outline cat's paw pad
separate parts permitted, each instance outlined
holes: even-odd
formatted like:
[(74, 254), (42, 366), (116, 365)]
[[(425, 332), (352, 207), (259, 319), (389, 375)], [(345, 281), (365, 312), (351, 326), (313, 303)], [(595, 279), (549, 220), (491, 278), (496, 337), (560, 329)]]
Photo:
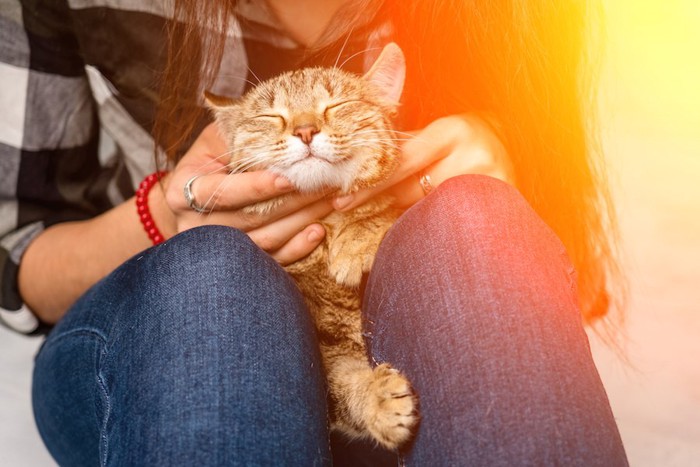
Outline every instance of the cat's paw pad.
[(400, 447), (412, 438), (418, 425), (420, 419), (418, 411), (418, 399), (409, 382), (401, 373), (386, 364), (382, 364), (374, 369), (374, 378), (370, 386), (371, 400), (368, 405), (367, 422), (368, 430), (380, 444), (392, 450)]

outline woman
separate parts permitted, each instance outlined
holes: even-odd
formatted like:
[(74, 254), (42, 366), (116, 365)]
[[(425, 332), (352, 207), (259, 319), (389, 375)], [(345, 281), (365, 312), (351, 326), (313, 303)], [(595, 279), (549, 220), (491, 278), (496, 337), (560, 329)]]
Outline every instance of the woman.
[[(408, 69), (400, 122), (417, 137), (404, 143), (402, 167), (381, 189), (389, 190), (407, 210), (384, 240), (365, 290), (364, 309), (370, 359), (391, 362), (406, 373), (420, 395), (422, 421), (414, 442), (401, 456), (408, 465), (626, 465), (624, 451), (580, 322), (606, 313), (612, 261), (603, 221), (608, 212), (589, 143), (581, 84), (585, 12), (579, 2), (324, 1), (211, 2), (175, 1), (172, 9), (160, 3), (94, 1), (15, 4), (5, 0), (3, 23), (14, 37), (2, 58), (23, 102), (12, 107), (1, 146), (8, 154), (3, 180), (3, 270), (2, 321), (28, 333), (53, 327), (36, 359), (33, 396), (37, 424), (48, 449), (60, 464), (227, 465), (316, 465), (330, 462), (324, 388), (314, 331), (298, 292), (279, 266), (306, 256), (326, 233), (316, 221), (334, 209), (351, 209), (376, 194), (378, 188), (332, 200), (295, 193), (293, 201), (266, 216), (243, 215), (241, 207), (292, 190), (285, 180), (262, 171), (227, 176), (232, 189), (217, 193), (222, 174), (192, 178), (205, 165), (216, 168), (225, 147), (199, 104), (202, 90), (237, 96), (258, 80), (304, 65), (339, 65), (360, 73), (382, 44), (394, 39), (406, 53)], [(332, 438), (332, 456), (337, 464), (396, 462), (396, 454)], [(139, 181), (154, 169), (153, 140), (170, 159), (170, 173), (147, 178), (136, 202), (132, 196)], [(204, 216), (192, 207), (216, 193), (216, 210)]]

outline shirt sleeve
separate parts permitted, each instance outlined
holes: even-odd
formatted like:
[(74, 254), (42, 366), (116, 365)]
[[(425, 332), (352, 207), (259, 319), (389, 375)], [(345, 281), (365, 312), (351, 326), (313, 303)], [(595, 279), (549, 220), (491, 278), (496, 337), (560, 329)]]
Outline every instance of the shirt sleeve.
[(0, 0), (0, 323), (20, 332), (29, 334), (41, 331), (41, 324), (23, 303), (18, 290), (17, 277), (22, 256), (30, 242), (46, 228), (55, 223), (92, 217), (99, 211), (100, 202), (91, 198), (100, 169), (97, 151), (99, 132), (94, 103), (79, 48), (71, 30), (70, 13), (64, 0), (36, 1)]

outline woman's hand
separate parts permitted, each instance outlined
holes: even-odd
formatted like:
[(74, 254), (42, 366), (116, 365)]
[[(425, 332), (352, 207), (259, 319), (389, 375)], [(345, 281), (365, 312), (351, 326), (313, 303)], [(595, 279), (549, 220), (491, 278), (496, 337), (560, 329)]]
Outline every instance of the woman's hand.
[[(182, 231), (201, 225), (224, 225), (237, 228), (247, 233), (254, 242), (282, 264), (289, 264), (309, 254), (320, 242), (325, 234), (323, 227), (315, 222), (333, 210), (331, 204), (322, 194), (306, 195), (294, 193), (292, 184), (283, 177), (264, 171), (230, 174), (227, 168), (228, 150), (215, 125), (207, 126), (172, 172), (163, 182), (165, 193), (165, 203), (159, 203), (159, 210), (151, 200), (151, 208), (157, 224), (166, 238)], [(291, 193), (288, 200), (278, 208), (266, 214), (253, 214), (242, 211), (245, 207), (286, 193)], [(197, 212), (188, 205), (184, 195), (185, 184), (194, 177), (190, 188), (196, 203), (205, 213)]]
[(451, 177), (463, 174), (484, 174), (500, 179), (514, 185), (514, 172), (509, 158), (503, 145), (487, 124), (476, 116), (460, 115), (441, 118), (433, 122), (410, 138), (402, 146), (402, 163), (393, 175), (386, 181), (375, 187), (335, 199), (333, 204), (336, 209), (344, 211), (356, 207), (382, 191), (395, 197), (398, 206), (407, 208), (427, 195), (419, 182), (420, 176), (429, 175), (431, 186), (436, 187), (442, 182)]

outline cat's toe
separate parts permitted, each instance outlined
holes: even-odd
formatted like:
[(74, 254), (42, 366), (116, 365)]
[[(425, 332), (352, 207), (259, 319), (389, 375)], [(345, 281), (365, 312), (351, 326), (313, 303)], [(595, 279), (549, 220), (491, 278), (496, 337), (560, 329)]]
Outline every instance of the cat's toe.
[(388, 365), (384, 364), (374, 369), (375, 377), (373, 384), (373, 392), (374, 400), (371, 409), (370, 419), (368, 425), (369, 430), (379, 443), (392, 450), (400, 447), (411, 439), (417, 428), (420, 418), (418, 412), (418, 399), (408, 380), (399, 372)]
[(363, 272), (363, 261), (360, 259), (349, 257), (339, 257), (332, 260), (329, 266), (330, 273), (335, 279), (337, 283), (350, 287), (356, 287), (360, 285)]

